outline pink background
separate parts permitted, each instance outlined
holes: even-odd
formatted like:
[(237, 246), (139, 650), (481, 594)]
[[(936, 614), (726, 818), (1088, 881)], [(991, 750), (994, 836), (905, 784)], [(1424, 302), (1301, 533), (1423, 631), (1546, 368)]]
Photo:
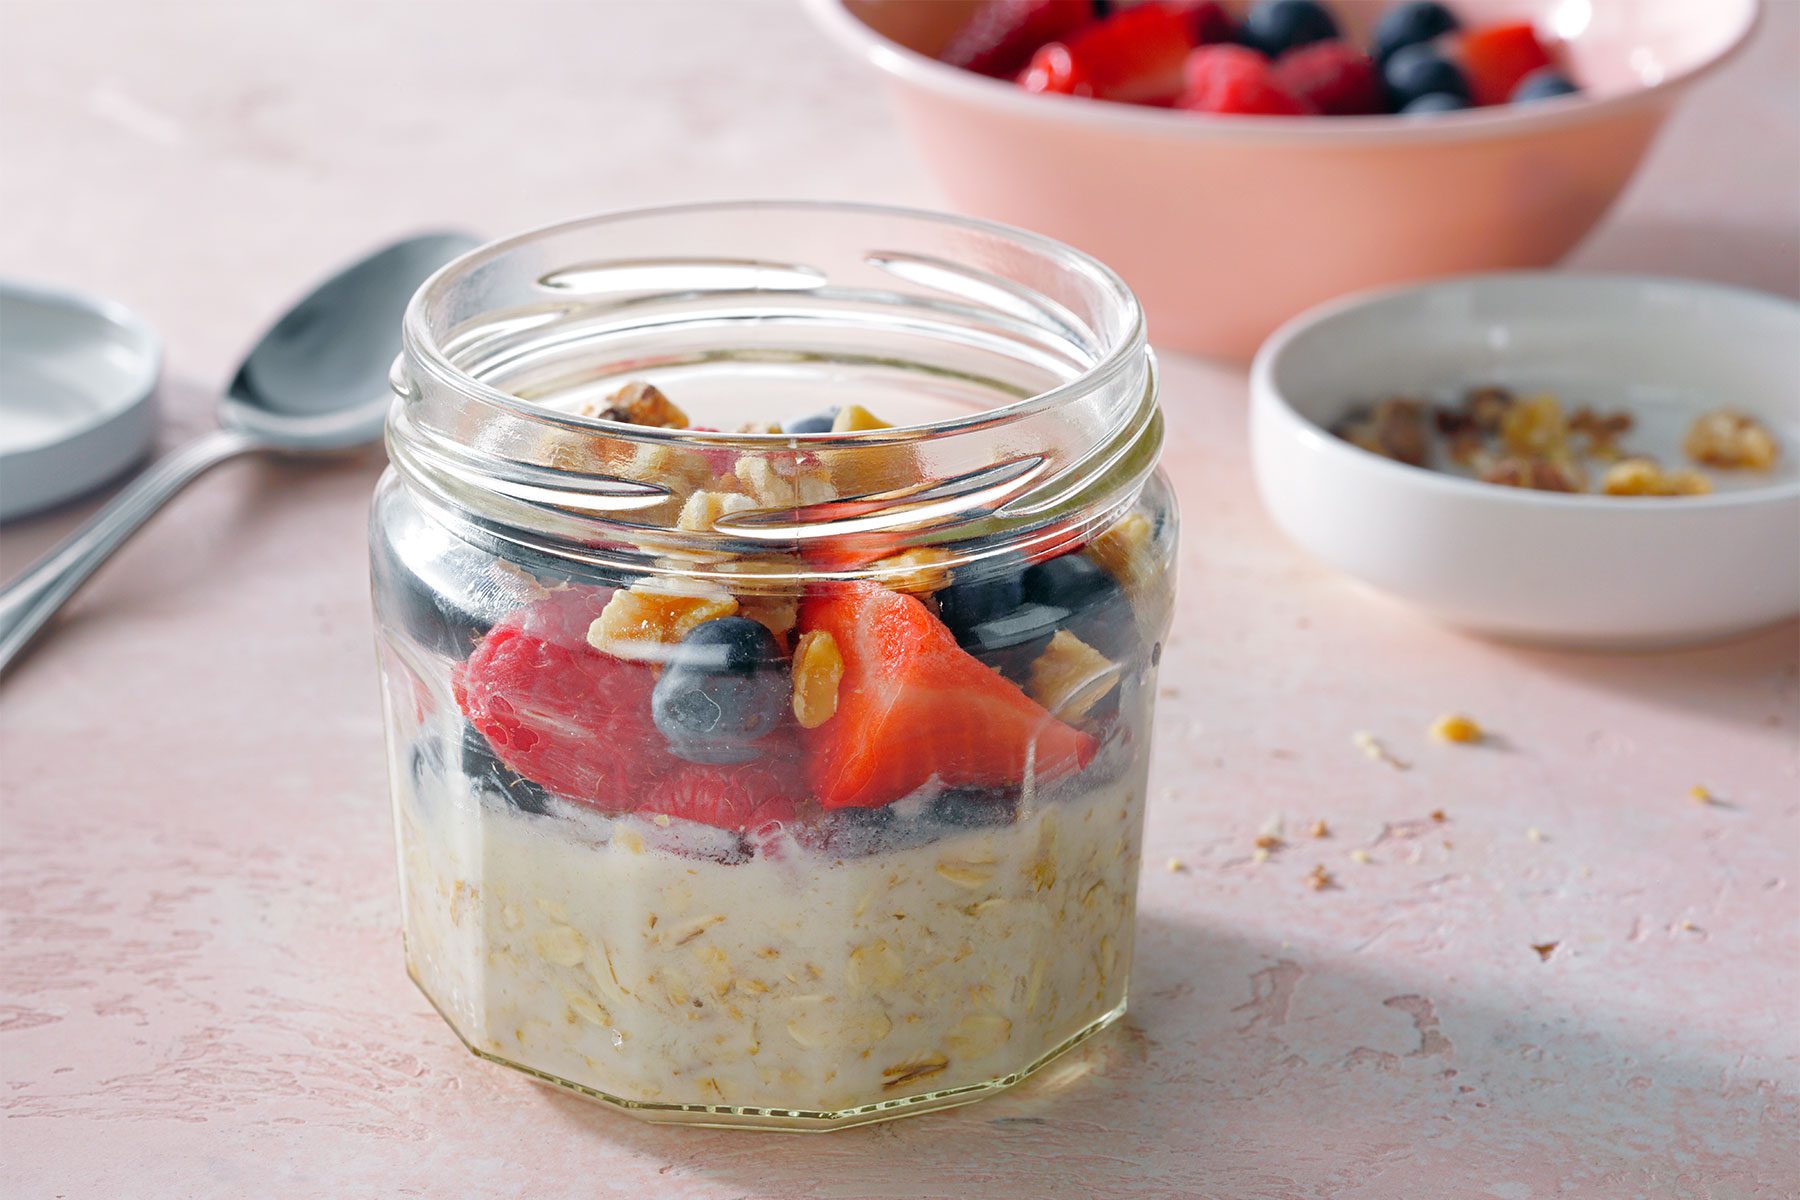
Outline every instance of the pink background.
[[(0, 1192), (8, 1196), (1331, 1197), (1665, 1197), (1743, 1200), (1796, 1194), (1800, 672), (1795, 625), (1709, 649), (1640, 658), (1509, 650), (1434, 629), (1305, 562), (1268, 527), (1246, 476), (1241, 372), (1168, 360), (1169, 463), (1186, 511), (1182, 612), (1165, 663), (1132, 1017), (1017, 1093), (952, 1113), (814, 1139), (650, 1128), (470, 1059), (403, 976), (366, 597), (363, 519), (378, 462), (234, 464), (203, 482), (94, 580), (50, 642), (1, 687)], [(72, 3), (14, 2), (0, 47), (0, 261), (6, 271), (118, 296), (168, 337), (168, 442), (205, 426), (213, 392), (262, 323), (330, 265), (398, 231), (450, 222), (497, 234), (589, 210), (724, 195), (814, 195), (934, 203), (869, 81), (785, 4), (747, 3)], [(1758, 46), (1679, 116), (1624, 202), (1572, 265), (1704, 275), (1792, 293), (1800, 284), (1800, 4), (1776, 0)], [(0, 550), (14, 570), (82, 514), (82, 505), (7, 529)], [(1432, 745), (1425, 727), (1448, 709), (1467, 710), (1502, 736), (1489, 748)], [(1353, 732), (1373, 731), (1414, 768), (1399, 772), (1354, 750)], [(1251, 842), (1278, 815), (1294, 844), (1258, 865)], [(1302, 879), (1319, 862), (1340, 886), (1314, 893)], [(1727, 803), (1692, 803), (1699, 782)]]

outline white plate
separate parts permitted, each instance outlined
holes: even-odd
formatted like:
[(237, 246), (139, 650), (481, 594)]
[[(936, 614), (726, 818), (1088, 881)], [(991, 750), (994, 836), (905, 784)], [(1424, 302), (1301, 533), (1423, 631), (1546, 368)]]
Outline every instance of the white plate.
[(0, 521), (57, 504), (104, 483), (146, 455), (155, 434), (154, 394), (161, 361), (160, 340), (142, 320), (118, 304), (13, 281), (0, 281)]
[[(1800, 304), (1775, 296), (1686, 280), (1516, 272), (1479, 276), (1358, 296), (1313, 310), (1284, 326), (1262, 346), (1252, 370), (1252, 450), (1258, 486), (1276, 524), (1315, 557), (1447, 623), (1507, 638), (1595, 648), (1647, 648), (1707, 640), (1763, 626), (1800, 612)], [(1680, 434), (1700, 412), (1729, 406), (1756, 415), (1781, 439), (1781, 459), (1770, 473), (1708, 471), (1718, 491), (1702, 497), (1655, 498), (1560, 494), (1502, 487), (1398, 463), (1355, 447), (1326, 431), (1350, 406), (1397, 394), (1446, 394), (1483, 383), (1554, 393), (1568, 406), (1627, 407), (1640, 419), (1622, 444), (1677, 466)]]

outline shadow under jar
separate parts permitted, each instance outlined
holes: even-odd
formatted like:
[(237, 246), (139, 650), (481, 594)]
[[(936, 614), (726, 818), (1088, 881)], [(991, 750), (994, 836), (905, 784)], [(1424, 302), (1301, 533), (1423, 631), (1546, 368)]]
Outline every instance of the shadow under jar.
[[(1123, 1013), (1129, 974), (1154, 682), (1174, 584), (1176, 510), (1156, 463), (1163, 433), (1138, 304), (1114, 273), (1068, 247), (1001, 226), (900, 210), (846, 205), (750, 203), (661, 209), (579, 221), (492, 245), (445, 267), (412, 302), (372, 526), (374, 584), (409, 973), (473, 1052), (654, 1120), (787, 1128), (833, 1128), (961, 1103), (1012, 1083)], [(839, 432), (772, 432), (773, 424), (834, 412)], [(617, 406), (647, 383), (679, 408)]]

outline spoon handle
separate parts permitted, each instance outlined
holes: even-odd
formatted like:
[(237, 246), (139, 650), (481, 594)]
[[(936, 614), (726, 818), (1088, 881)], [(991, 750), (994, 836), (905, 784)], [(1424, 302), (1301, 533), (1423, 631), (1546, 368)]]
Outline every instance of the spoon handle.
[(204, 472), (223, 461), (259, 447), (257, 439), (237, 431), (221, 430), (209, 434), (161, 459), (23, 573), (0, 590), (0, 675), (4, 675), (35, 635), (106, 559), (181, 489)]

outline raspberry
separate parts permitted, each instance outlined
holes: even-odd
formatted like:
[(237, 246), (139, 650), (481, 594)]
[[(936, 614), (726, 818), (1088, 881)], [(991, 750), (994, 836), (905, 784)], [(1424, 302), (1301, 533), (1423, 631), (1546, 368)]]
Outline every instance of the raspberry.
[(798, 812), (802, 793), (795, 764), (791, 761), (763, 761), (740, 765), (713, 765), (686, 763), (672, 773), (656, 781), (637, 808), (641, 812), (659, 813), (734, 831), (754, 831), (775, 821), (792, 822)]
[(1257, 51), (1234, 45), (1213, 45), (1196, 48), (1188, 57), (1184, 69), (1187, 91), (1178, 102), (1178, 107), (1192, 111), (1229, 114), (1306, 115), (1310, 110), (1276, 81), (1270, 63)]
[(1379, 75), (1372, 60), (1344, 42), (1335, 40), (1309, 44), (1284, 54), (1273, 66), (1274, 81), (1315, 112), (1327, 115), (1359, 115), (1379, 113), (1385, 110), (1385, 99)]
[(650, 665), (617, 659), (589, 646), (586, 632), (613, 593), (604, 589), (568, 588), (512, 614), (487, 633), (454, 677), (455, 697), (466, 716), (509, 770), (567, 799), (610, 811), (630, 810), (652, 782), (675, 771), (680, 764), (667, 750), (652, 722), (650, 696), (656, 679)]

